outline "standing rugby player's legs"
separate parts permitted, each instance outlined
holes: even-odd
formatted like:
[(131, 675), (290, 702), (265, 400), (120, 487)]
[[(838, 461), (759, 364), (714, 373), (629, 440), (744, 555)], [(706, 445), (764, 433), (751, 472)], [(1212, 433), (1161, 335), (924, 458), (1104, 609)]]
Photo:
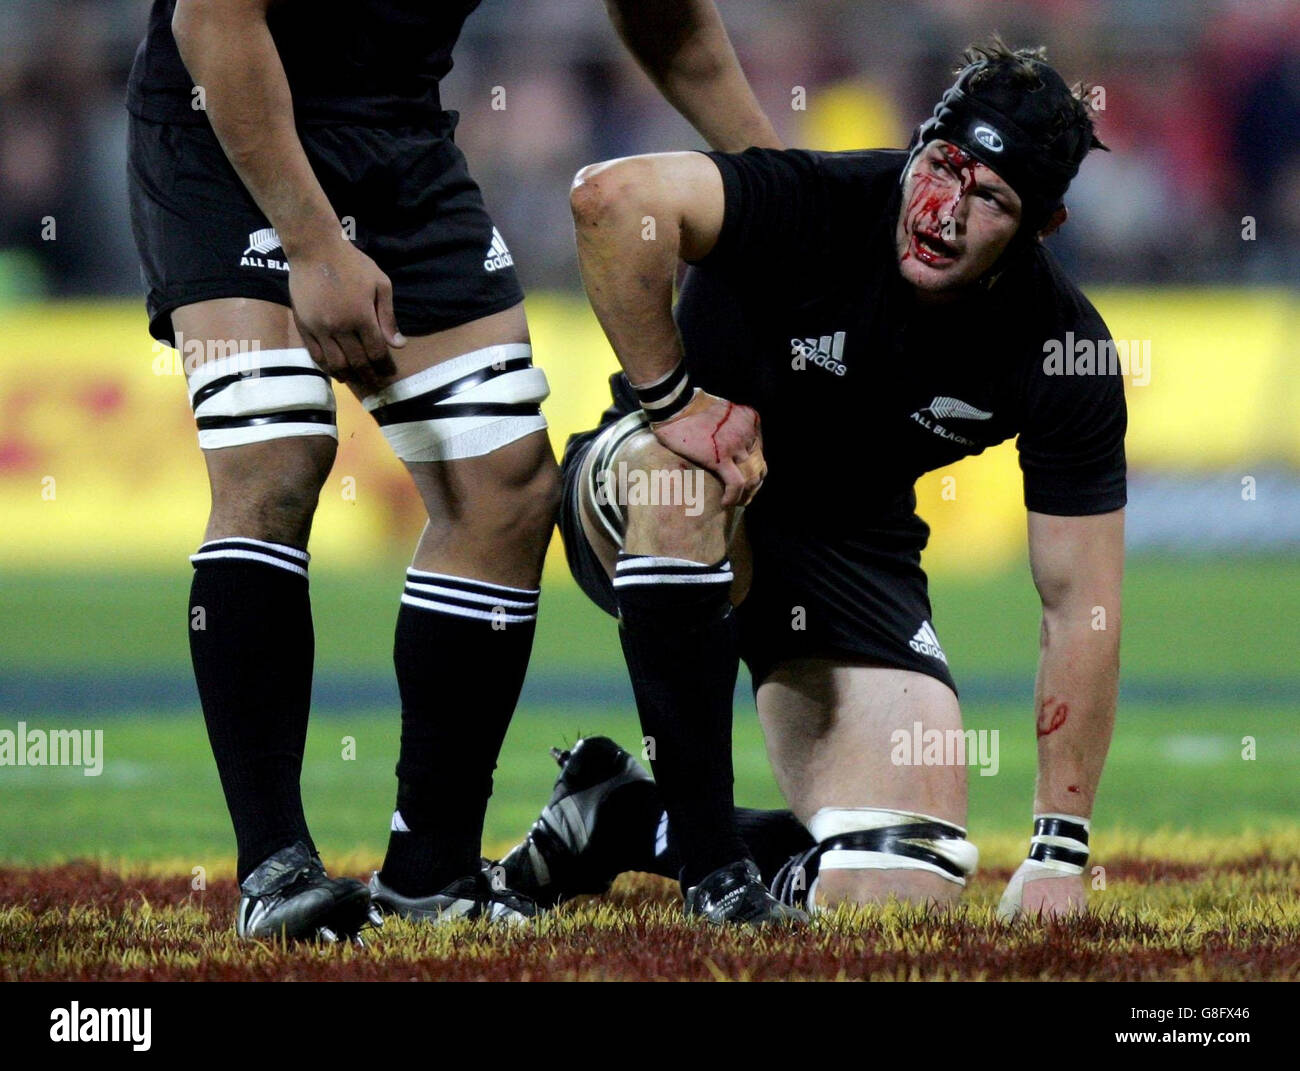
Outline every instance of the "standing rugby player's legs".
[[(288, 307), (272, 302), (231, 297), (187, 305), (171, 312), (174, 331), (217, 355), (244, 341), (250, 350), (232, 370), (207, 362), (191, 369), (191, 396), (200, 400), (195, 416), (217, 426), (201, 432), (213, 501), (204, 543), (196, 557), (193, 607), (204, 607), (205, 629), (190, 628), (193, 656), (210, 734), (239, 841), (241, 877), (277, 849), (307, 836), (298, 783), (310, 696), (313, 646), (306, 550), (316, 503), (337, 451), (331, 388), (310, 360)], [(557, 480), (545, 430), (531, 430), (511, 443), (483, 455), (438, 462), (407, 462), (431, 517), (415, 553), (408, 586), (427, 580), (425, 573), (448, 577), (417, 607), (403, 605), (396, 654), (404, 708), (404, 752), (415, 752), (407, 809), (419, 829), (427, 787), (452, 768), (447, 787), (466, 780), (466, 797), (444, 797), (436, 834), (416, 833), (402, 863), (424, 880), (393, 879), (409, 890), (477, 869), (482, 817), (497, 751), (515, 702), (531, 644), (541, 560), (552, 522)], [(395, 373), (379, 381), (383, 388), (467, 354), (489, 350), (518, 364), (529, 336), (521, 305), (445, 331), (413, 338), (393, 354)], [(467, 662), (463, 646), (488, 648), (499, 663), (489, 675), (473, 672), (486, 654)], [(238, 401), (224, 388), (210, 391), (231, 371), (248, 379), (235, 385), (246, 394)], [(304, 420), (284, 421), (286, 391), (294, 392), (293, 411)], [(280, 387), (280, 397), (255, 397), (269, 385)], [(441, 676), (440, 702), (433, 697), (433, 676)], [(487, 606), (487, 620), (477, 617), (477, 606)]]
[(414, 900), (436, 894), (451, 882), (479, 871), (482, 829), (496, 761), (522, 687), (534, 637), (541, 571), (559, 497), (558, 471), (539, 406), (547, 392), (545, 374), (532, 366), (524, 307), (520, 304), (444, 331), (410, 338), (394, 356), (397, 371), (374, 392), (353, 386), (410, 472), (429, 516), (408, 571), (397, 622), (394, 657), (403, 706), (397, 797), (385, 862), (378, 878), (386, 890)]
[(308, 582), (308, 542), (319, 493), (333, 463), (337, 446), (333, 389), (303, 348), (288, 307), (269, 301), (244, 298), (225, 298), (187, 304), (171, 311), (171, 327), (187, 353), (205, 354), (203, 362), (185, 365), (211, 492), (211, 507), (203, 542), (193, 556), (189, 640), (194, 671), (208, 733), (237, 840), (237, 876), (241, 883), (268, 858), (299, 841), (313, 847), (303, 812), (299, 782), (308, 722), (314, 654), (314, 638)]

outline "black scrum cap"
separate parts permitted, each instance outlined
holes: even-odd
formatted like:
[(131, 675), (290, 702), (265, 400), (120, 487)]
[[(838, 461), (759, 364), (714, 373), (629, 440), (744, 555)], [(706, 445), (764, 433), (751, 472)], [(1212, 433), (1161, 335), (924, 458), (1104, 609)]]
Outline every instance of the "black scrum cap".
[(930, 140), (941, 139), (954, 144), (998, 174), (1022, 200), (1022, 232), (1035, 233), (1055, 211), (1091, 148), (1106, 148), (1095, 136), (1092, 123), (1080, 106), (1058, 72), (1044, 61), (1022, 54), (1014, 56), (985, 58), (966, 66), (935, 107), (933, 115), (916, 130), (912, 159)]

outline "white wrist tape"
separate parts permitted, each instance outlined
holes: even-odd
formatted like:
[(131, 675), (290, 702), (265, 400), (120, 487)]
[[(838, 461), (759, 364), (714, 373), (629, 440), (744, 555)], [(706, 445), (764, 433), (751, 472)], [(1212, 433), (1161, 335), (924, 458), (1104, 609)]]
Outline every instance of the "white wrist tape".
[(684, 359), (667, 373), (650, 383), (641, 385), (630, 384), (642, 407), (652, 423), (658, 423), (671, 419), (687, 407), (694, 397), (695, 390), (691, 385)]
[(1009, 919), (1021, 911), (1024, 888), (1028, 884), (1041, 879), (1079, 876), (1084, 873), (1089, 856), (1090, 819), (1056, 813), (1036, 814), (1028, 858), (1022, 863), (1013, 876), (998, 906), (998, 915)]

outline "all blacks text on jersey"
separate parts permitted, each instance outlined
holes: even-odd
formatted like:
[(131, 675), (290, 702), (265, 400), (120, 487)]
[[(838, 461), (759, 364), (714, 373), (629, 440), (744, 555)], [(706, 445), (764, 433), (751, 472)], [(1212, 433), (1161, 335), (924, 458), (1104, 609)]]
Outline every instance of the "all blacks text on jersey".
[(241, 255), (240, 266), (248, 268), (262, 268), (286, 273), (290, 270), (287, 260), (269, 256), (273, 251), (282, 250), (281, 243), (275, 228), (267, 227), (250, 233), (248, 237), (248, 246)]

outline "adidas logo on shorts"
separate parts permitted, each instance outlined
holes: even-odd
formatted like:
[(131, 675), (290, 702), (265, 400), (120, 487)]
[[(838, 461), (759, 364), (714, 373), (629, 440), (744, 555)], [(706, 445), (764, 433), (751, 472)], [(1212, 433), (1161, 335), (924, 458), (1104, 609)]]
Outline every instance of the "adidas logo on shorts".
[(493, 272), (502, 268), (513, 266), (514, 262), (512, 255), (509, 251), (498, 229), (494, 226), (492, 230), (492, 240), (484, 264), (484, 269), (489, 272)]
[(948, 660), (940, 645), (936, 634), (929, 621), (923, 621), (913, 638), (909, 641), (909, 645), (914, 651), (939, 660), (946, 664)]

